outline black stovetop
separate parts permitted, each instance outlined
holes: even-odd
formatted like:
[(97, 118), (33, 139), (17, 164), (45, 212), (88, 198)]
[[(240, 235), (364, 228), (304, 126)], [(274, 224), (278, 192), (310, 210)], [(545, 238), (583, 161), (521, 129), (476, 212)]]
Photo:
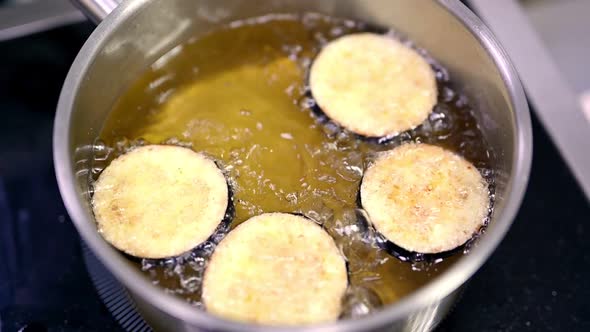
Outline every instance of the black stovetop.
[[(54, 174), (51, 147), (53, 117), (60, 89), (70, 64), (93, 27), (88, 24), (79, 24), (0, 44), (0, 331), (15, 331), (27, 325), (33, 329), (56, 331), (100, 331), (121, 329), (97, 296), (83, 263), (80, 241), (60, 198)], [(460, 302), (440, 327), (440, 331), (590, 331), (590, 207), (545, 131), (533, 116), (534, 136), (534, 160), (528, 191), (514, 225), (499, 248), (471, 281)]]

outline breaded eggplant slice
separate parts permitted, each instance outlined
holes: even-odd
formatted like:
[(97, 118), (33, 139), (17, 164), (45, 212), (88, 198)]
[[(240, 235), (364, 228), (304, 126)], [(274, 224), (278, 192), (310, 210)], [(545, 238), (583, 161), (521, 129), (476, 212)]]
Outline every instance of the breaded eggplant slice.
[[(449, 252), (461, 246), (471, 239), (484, 226), (490, 205), (489, 189), (485, 180), (475, 167), (459, 155), (445, 149), (433, 145), (408, 143), (381, 154), (365, 172), (360, 189), (361, 204), (367, 213), (370, 222), (378, 232), (394, 245), (385, 248), (401, 247), (406, 252), (424, 254), (437, 254)], [(405, 256), (395, 252), (393, 254), (401, 258)]]
[(215, 163), (204, 155), (183, 147), (159, 145), (150, 145), (135, 149), (115, 159), (100, 175), (95, 184), (92, 204), (100, 234), (116, 248), (132, 256), (153, 259), (169, 258), (185, 253), (207, 240), (224, 218), (228, 205), (228, 184), (222, 172)]
[(333, 41), (326, 46), (315, 59), (310, 72), (309, 82), (312, 95), (320, 109), (334, 122), (355, 133), (367, 137), (392, 137), (400, 133), (414, 128), (427, 119), (437, 101), (437, 88), (435, 74), (427, 61), (414, 50), (392, 37), (371, 33), (358, 33), (344, 36)]
[(332, 321), (337, 319), (341, 311), (341, 301), (347, 287), (347, 271), (345, 261), (330, 235), (314, 222), (304, 217), (285, 213), (266, 213), (252, 218), (239, 225), (222, 240), (214, 252), (205, 271), (203, 286), (203, 300), (207, 311), (219, 316), (234, 320), (269, 325), (300, 325)]

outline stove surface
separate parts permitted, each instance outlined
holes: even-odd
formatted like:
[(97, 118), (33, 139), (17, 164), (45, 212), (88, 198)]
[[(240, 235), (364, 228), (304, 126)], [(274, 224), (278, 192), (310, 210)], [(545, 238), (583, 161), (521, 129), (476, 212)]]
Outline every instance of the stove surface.
[[(60, 89), (69, 67), (79, 49), (94, 27), (84, 22), (0, 44), (0, 331), (17, 331), (25, 327), (24, 331), (117, 331), (122, 330), (100, 299), (92, 284), (85, 266), (80, 241), (60, 198), (54, 174), (51, 147), (52, 122)], [(528, 191), (514, 225), (499, 248), (471, 281), (458, 305), (437, 331), (590, 331), (590, 308), (587, 304), (590, 294), (590, 228), (589, 221), (590, 207), (543, 128), (534, 118), (534, 160)]]

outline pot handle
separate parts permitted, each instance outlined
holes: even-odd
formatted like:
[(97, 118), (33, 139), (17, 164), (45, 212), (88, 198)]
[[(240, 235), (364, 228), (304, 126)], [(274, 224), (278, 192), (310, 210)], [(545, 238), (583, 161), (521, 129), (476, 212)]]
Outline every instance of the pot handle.
[(92, 21), (97, 24), (99, 23), (120, 4), (124, 0), (72, 0), (72, 3), (77, 7)]

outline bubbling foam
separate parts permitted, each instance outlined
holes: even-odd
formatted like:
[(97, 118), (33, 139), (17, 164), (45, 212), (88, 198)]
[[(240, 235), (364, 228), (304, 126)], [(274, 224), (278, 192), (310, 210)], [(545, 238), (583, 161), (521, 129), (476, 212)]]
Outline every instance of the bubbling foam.
[[(89, 179), (90, 185), (113, 158), (145, 144), (167, 144), (183, 146), (206, 154), (218, 162), (232, 189), (236, 213), (230, 228), (251, 217), (266, 212), (286, 212), (302, 214), (318, 223), (332, 236), (347, 262), (349, 277), (349, 288), (343, 300), (342, 318), (359, 318), (398, 300), (420, 287), (445, 270), (457, 257), (413, 264), (401, 262), (381, 249), (383, 238), (362, 220), (367, 216), (357, 203), (358, 188), (364, 172), (379, 152), (391, 149), (405, 142), (421, 142), (442, 146), (458, 153), (474, 164), (489, 183), (493, 208), (494, 173), (491, 164), (493, 157), (478, 126), (471, 103), (454, 85), (447, 70), (409, 40), (394, 32), (372, 27), (360, 22), (330, 18), (316, 14), (271, 16), (240, 21), (185, 43), (181, 50), (156, 67), (151, 68), (121, 96), (94, 146)], [(329, 120), (317, 107), (306, 82), (311, 64), (315, 56), (325, 44), (342, 35), (367, 31), (383, 33), (401, 40), (424, 56), (435, 71), (439, 91), (438, 103), (426, 121), (416, 128), (393, 137), (366, 139), (349, 132)], [(201, 284), (210, 255), (229, 229), (223, 229), (198, 248), (176, 258), (162, 261), (142, 260), (137, 266), (156, 284), (202, 309)], [(464, 248), (469, 251), (471, 243)]]

